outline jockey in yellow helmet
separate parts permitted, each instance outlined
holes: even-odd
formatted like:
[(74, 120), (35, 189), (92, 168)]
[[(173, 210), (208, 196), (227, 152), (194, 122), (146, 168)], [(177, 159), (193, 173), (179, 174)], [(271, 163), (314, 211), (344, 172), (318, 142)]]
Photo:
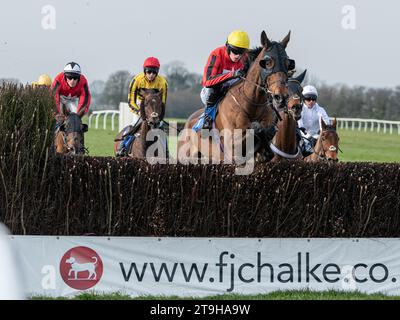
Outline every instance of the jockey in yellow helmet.
[(52, 84), (52, 80), (50, 76), (46, 74), (41, 74), (43, 75), (40, 75), (37, 81), (32, 83), (32, 84), (34, 87), (39, 86), (43, 86), (50, 87)]

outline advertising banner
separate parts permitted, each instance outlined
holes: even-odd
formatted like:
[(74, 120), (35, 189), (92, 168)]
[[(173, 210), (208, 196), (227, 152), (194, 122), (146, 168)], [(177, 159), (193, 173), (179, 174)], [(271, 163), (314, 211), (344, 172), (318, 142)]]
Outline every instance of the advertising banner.
[(379, 292), (391, 295), (400, 295), (400, 239), (272, 239), (236, 238), (173, 238), (75, 237), (17, 236), (9, 236), (10, 241), (19, 258), (19, 268), (27, 295), (68, 296), (88, 290), (92, 292), (103, 293), (118, 292), (134, 296), (153, 295), (196, 297), (231, 293), (240, 294), (258, 294), (281, 290), (321, 290), (358, 291), (368, 293), (375, 293)]

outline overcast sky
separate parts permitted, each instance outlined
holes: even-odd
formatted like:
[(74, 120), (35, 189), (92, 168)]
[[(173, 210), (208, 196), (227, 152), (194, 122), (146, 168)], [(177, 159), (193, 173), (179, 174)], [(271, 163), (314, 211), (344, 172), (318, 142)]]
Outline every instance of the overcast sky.
[[(400, 4), (393, 0), (304, 0), (300, 1), (284, 0), (196, 0), (154, 0), (148, 1), (104, 0), (0, 0), (0, 78), (17, 78), (24, 82), (33, 82), (41, 73), (48, 73), (53, 77), (62, 70), (65, 62), (74, 61), (79, 62), (90, 82), (97, 79), (106, 80), (111, 73), (120, 70), (129, 70), (132, 74), (141, 71), (142, 62), (148, 56), (157, 56), (163, 64), (180, 59), (190, 71), (201, 73), (210, 51), (225, 42), (227, 36), (232, 30), (239, 29), (247, 31), (251, 40), (251, 46), (259, 46), (261, 30), (265, 30), (271, 40), (281, 40), (291, 29), (292, 35), (287, 51), (290, 57), (294, 58), (299, 67), (308, 69), (312, 75), (329, 84), (340, 83), (373, 87), (394, 87), (400, 84), (399, 50), (400, 42), (397, 36), (400, 29)], [(55, 21), (52, 11), (48, 11), (46, 5), (55, 10)]]

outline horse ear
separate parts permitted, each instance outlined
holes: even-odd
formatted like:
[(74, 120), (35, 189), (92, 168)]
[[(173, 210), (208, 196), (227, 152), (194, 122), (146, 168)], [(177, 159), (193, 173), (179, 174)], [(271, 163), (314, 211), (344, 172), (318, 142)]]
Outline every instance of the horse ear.
[(268, 38), (265, 31), (262, 31), (261, 36), (261, 43), (263, 47), (268, 48), (271, 46), (271, 42)]
[(321, 132), (326, 131), (326, 125), (323, 119), (322, 118), (321, 116), (320, 118), (320, 126)]
[(296, 80), (301, 84), (304, 80), (307, 70), (306, 70), (297, 77), (294, 79)]
[(332, 122), (332, 125), (336, 131), (337, 123), (337, 119), (336, 116)]
[(143, 96), (145, 96), (147, 92), (146, 90), (142, 88), (142, 89), (139, 90), (139, 94)]
[(281, 42), (284, 48), (286, 48), (288, 43), (289, 43), (290, 39), (291, 32), (290, 30), (288, 34)]

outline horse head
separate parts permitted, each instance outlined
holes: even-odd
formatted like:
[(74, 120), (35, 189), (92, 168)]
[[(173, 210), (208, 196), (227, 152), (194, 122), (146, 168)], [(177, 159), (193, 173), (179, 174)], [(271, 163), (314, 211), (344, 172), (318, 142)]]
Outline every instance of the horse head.
[(160, 124), (164, 117), (165, 111), (165, 107), (163, 101), (162, 103), (162, 98), (163, 92), (152, 89), (141, 89), (140, 94), (144, 97), (142, 102), (140, 111), (142, 119), (146, 122), (148, 126), (152, 129), (158, 128)]
[(88, 131), (87, 130), (87, 125), (82, 123), (81, 118), (75, 113), (69, 113), (66, 118), (64, 123), (60, 126), (60, 131), (64, 133), (65, 137), (65, 141), (64, 141), (66, 149), (68, 154), (76, 155), (84, 153), (84, 149), (82, 144), (84, 132)]
[(303, 99), (302, 91), (303, 91), (302, 83), (305, 77), (307, 70), (306, 70), (301, 74), (294, 78), (289, 78), (288, 83), (288, 87), (289, 97), (287, 103), (287, 108), (285, 108), (285, 112), (286, 112), (296, 121), (300, 120), (301, 116)]
[[(322, 158), (326, 160), (331, 161), (338, 162), (339, 160), (337, 155), (339, 148), (339, 138), (336, 129), (337, 122), (335, 117), (334, 121), (333, 119), (332, 125), (327, 125), (321, 118), (320, 123), (320, 135), (317, 144), (315, 148), (315, 152)], [(319, 143), (319, 147), (317, 146)]]
[(290, 31), (288, 34), (281, 42), (270, 41), (264, 30), (261, 35), (261, 42), (263, 49), (260, 53), (259, 58), (259, 65), (262, 69), (261, 76), (264, 84), (267, 90), (271, 95), (273, 104), (276, 109), (286, 105), (288, 94), (288, 88), (287, 84), (289, 71), (295, 68), (295, 61), (289, 58), (285, 50), (290, 39)]

